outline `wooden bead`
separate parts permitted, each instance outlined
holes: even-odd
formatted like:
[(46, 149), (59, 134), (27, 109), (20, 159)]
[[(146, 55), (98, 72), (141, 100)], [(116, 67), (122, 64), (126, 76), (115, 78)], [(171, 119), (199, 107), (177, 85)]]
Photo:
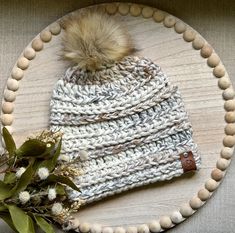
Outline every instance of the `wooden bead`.
[(234, 123), (230, 123), (226, 125), (225, 129), (225, 133), (228, 135), (234, 135), (235, 133), (235, 124)]
[(223, 158), (219, 158), (216, 164), (217, 168), (223, 171), (227, 169), (225, 168), (227, 168), (229, 164), (229, 160)]
[(33, 48), (29, 47), (24, 50), (24, 56), (29, 60), (33, 60), (31, 59), (35, 58), (36, 54), (35, 50)]
[(14, 104), (11, 102), (3, 102), (2, 107), (3, 114), (4, 113), (9, 114), (13, 112), (14, 110)]
[(111, 15), (115, 14), (117, 11), (117, 6), (114, 2), (114, 4), (107, 4), (105, 8), (106, 12)]
[(178, 211), (174, 211), (170, 216), (171, 219), (173, 223), (177, 224), (183, 221), (184, 219), (180, 212)]
[(223, 90), (224, 90), (230, 87), (231, 86), (231, 82), (229, 78), (225, 76), (221, 78), (218, 80), (218, 86)]
[(142, 10), (142, 14), (144, 18), (149, 18), (153, 16), (154, 11), (152, 7), (144, 7)]
[(86, 233), (90, 231), (90, 224), (86, 222), (82, 222), (84, 223), (80, 223), (79, 228), (79, 229), (82, 233)]
[(129, 12), (129, 8), (130, 8), (128, 4), (126, 3), (120, 3), (118, 9), (119, 13), (124, 16), (125, 14), (126, 16)]
[(223, 142), (224, 146), (227, 147), (233, 147), (235, 144), (235, 136), (228, 135), (224, 137)]
[(127, 227), (126, 233), (137, 233), (138, 232), (137, 227), (131, 226), (129, 227)]
[(32, 48), (36, 51), (41, 51), (43, 48), (43, 43), (41, 39), (34, 39), (32, 42)]
[(105, 227), (102, 229), (102, 233), (113, 233), (113, 229), (110, 227)]
[(212, 47), (208, 44), (206, 44), (202, 47), (201, 52), (201, 56), (204, 58), (206, 58), (210, 57), (213, 51)]
[(213, 179), (216, 181), (220, 181), (223, 177), (223, 172), (219, 169), (216, 168), (214, 169), (213, 170), (211, 173), (212, 180)]
[(208, 190), (204, 188), (202, 189), (198, 192), (198, 196), (202, 201), (206, 201), (210, 196), (210, 194)]
[(228, 135), (224, 137), (223, 142), (224, 146), (227, 147), (233, 147), (235, 144), (235, 136)]
[(68, 220), (67, 220), (65, 224), (65, 227), (66, 231), (69, 230), (77, 230), (80, 224), (80, 222), (78, 218), (72, 218)]
[(220, 59), (218, 55), (216, 53), (212, 53), (214, 54), (210, 54), (212, 55), (208, 58), (207, 63), (210, 67), (215, 67), (220, 63)]
[(171, 228), (172, 224), (172, 222), (169, 216), (162, 216), (160, 219), (160, 224), (162, 228), (167, 229)]
[(141, 7), (137, 4), (132, 4), (130, 8), (130, 14), (135, 17), (139, 16), (140, 15), (142, 11)]
[(182, 205), (180, 209), (180, 213), (181, 213), (183, 217), (188, 217), (192, 215), (193, 214), (193, 210), (192, 209), (189, 205), (188, 203), (183, 205)]
[(92, 233), (101, 233), (102, 232), (102, 228), (100, 224), (93, 224), (92, 226), (91, 224), (90, 231)]
[(157, 22), (162, 22), (163, 21), (165, 17), (165, 13), (162, 11), (159, 10), (155, 11), (153, 15), (153, 19)]
[(5, 90), (4, 93), (4, 97), (5, 101), (10, 102), (14, 102), (16, 98), (16, 93), (10, 90)]
[(209, 192), (213, 192), (218, 186), (218, 184), (215, 180), (210, 178), (210, 179), (206, 181), (205, 186), (205, 187)]
[(176, 21), (175, 17), (174, 17), (170, 15), (166, 16), (163, 23), (164, 23), (164, 26), (170, 28), (174, 26), (176, 22)]
[(150, 232), (155, 233), (161, 232), (161, 226), (159, 222), (155, 220), (153, 220), (148, 224)]
[(97, 11), (98, 11), (103, 14), (106, 13), (106, 7), (102, 4), (98, 4), (100, 5), (96, 5), (96, 7)]
[(174, 27), (176, 32), (180, 34), (184, 32), (186, 30), (186, 26), (185, 23), (181, 22), (183, 21), (180, 21), (176, 22), (176, 23)]
[(24, 70), (28, 68), (29, 66), (29, 60), (27, 58), (23, 57), (19, 58), (19, 59), (17, 63), (17, 65), (20, 69)]
[(196, 210), (200, 208), (202, 205), (203, 204), (201, 200), (197, 197), (193, 197), (190, 201), (189, 203), (192, 209)]
[(235, 112), (231, 111), (229, 113), (228, 111), (225, 115), (225, 121), (228, 123), (234, 123), (235, 121)]
[(7, 87), (8, 89), (13, 91), (17, 91), (19, 87), (19, 82), (16, 80), (11, 78), (7, 80)]
[(196, 35), (195, 31), (194, 31), (191, 29), (185, 29), (187, 30), (183, 33), (183, 37), (186, 42), (190, 42), (193, 41)]
[(144, 224), (141, 225), (137, 227), (138, 233), (149, 233), (150, 232), (149, 229), (148, 225)]
[(2, 125), (7, 126), (7, 125), (11, 125), (13, 122), (13, 115), (9, 114), (2, 114), (1, 117), (1, 121)]
[(45, 30), (40, 33), (40, 37), (43, 42), (47, 42), (51, 41), (52, 37), (52, 35), (50, 31), (46, 30)]
[(227, 159), (231, 159), (231, 158), (233, 154), (234, 149), (233, 151), (233, 149), (228, 147), (224, 147), (221, 151), (220, 154), (222, 158)]
[(225, 74), (225, 67), (221, 64), (220, 64), (214, 68), (213, 71), (214, 76), (217, 76), (215, 77), (220, 78), (224, 76)]
[(117, 227), (116, 229), (115, 227), (114, 233), (125, 233), (127, 231), (122, 227)]
[(226, 111), (234, 111), (235, 109), (235, 100), (233, 99), (231, 100), (226, 100), (224, 104), (224, 107)]
[(11, 74), (12, 78), (17, 80), (21, 80), (22, 79), (24, 74), (23, 70), (17, 67), (14, 67)]
[(235, 96), (235, 90), (234, 92), (233, 88), (230, 87), (230, 88), (225, 89), (223, 92), (223, 98), (226, 100), (233, 99)]
[(192, 43), (193, 48), (197, 50), (201, 49), (204, 45), (205, 43), (205, 41), (201, 36), (197, 35), (196, 36)]
[(49, 27), (50, 32), (54, 35), (58, 35), (61, 31), (61, 27), (59, 23), (55, 22), (56, 23), (51, 24)]

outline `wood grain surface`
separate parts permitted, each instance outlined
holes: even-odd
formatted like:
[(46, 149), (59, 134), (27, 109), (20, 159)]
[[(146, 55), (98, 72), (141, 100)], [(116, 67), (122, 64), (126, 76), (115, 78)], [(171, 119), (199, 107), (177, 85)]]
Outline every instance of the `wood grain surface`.
[[(150, 57), (163, 68), (173, 82), (179, 86), (192, 122), (195, 133), (194, 137), (202, 153), (202, 170), (192, 178), (187, 176), (162, 184), (158, 184), (113, 198), (85, 209), (80, 214), (83, 219), (114, 225), (138, 223), (142, 223), (164, 214), (167, 214), (191, 198), (209, 177), (211, 169), (215, 166), (215, 162), (218, 157), (222, 142), (224, 122), (223, 117), (224, 113), (221, 92), (217, 86), (217, 81), (212, 74), (212, 69), (207, 66), (205, 60), (201, 58), (198, 51), (192, 49), (190, 44), (183, 41), (182, 36), (175, 33), (173, 29), (168, 29), (159, 24), (138, 18), (121, 17), (126, 21), (136, 39), (137, 47), (141, 48), (140, 54)], [(63, 74), (66, 64), (58, 60), (59, 37), (54, 37), (52, 42), (46, 45), (45, 50), (38, 55), (31, 65), (20, 85), (16, 103), (16, 118), (14, 126), (19, 133), (25, 130), (40, 129), (47, 125), (48, 113), (48, 103), (53, 85), (58, 77)], [(21, 31), (14, 25), (11, 30), (0, 24), (1, 35), (6, 35), (1, 38), (1, 51), (6, 52), (5, 56), (1, 55), (1, 89), (9, 75), (12, 65), (29, 40), (49, 23), (53, 21), (50, 13), (46, 14), (47, 18), (40, 16), (39, 11), (46, 8), (45, 2), (36, 4), (37, 10), (33, 10), (32, 20), (37, 15), (41, 21), (29, 23), (24, 17), (30, 18), (26, 11), (29, 6), (33, 7), (33, 2), (16, 12), (17, 3), (12, 9), (7, 3), (0, 6), (7, 12), (16, 13), (21, 21), (17, 22), (5, 13), (8, 24), (13, 20), (21, 29)], [(190, 227), (195, 232), (232, 232), (232, 224), (235, 219), (234, 208), (232, 202), (232, 191), (225, 193), (235, 176), (229, 172), (215, 196), (210, 200), (209, 204), (184, 223), (171, 231), (176, 232), (189, 232)], [(75, 9), (80, 6), (72, 1), (74, 5), (63, 3), (56, 5), (52, 0), (50, 12), (58, 12), (53, 19), (57, 18), (70, 9)], [(235, 58), (227, 56), (221, 57), (228, 70), (235, 71), (229, 64)], [(23, 23), (30, 25), (28, 30), (22, 27)], [(165, 8), (170, 7), (170, 2), (166, 1)], [(229, 20), (224, 16), (228, 23), (227, 28), (231, 27)], [(211, 223), (207, 226), (207, 219), (211, 219)], [(8, 42), (10, 37), (14, 47)], [(221, 213), (218, 208), (224, 208)], [(160, 0), (157, 4), (164, 4)], [(217, 21), (222, 22), (220, 16)], [(169, 46), (162, 46), (166, 42)], [(34, 23), (37, 27), (37, 32), (34, 27)], [(228, 53), (235, 48), (231, 47)], [(212, 11), (212, 16), (217, 14)], [(228, 37), (228, 42), (233, 40)], [(142, 32), (145, 27), (146, 33)], [(47, 86), (44, 84), (45, 77)], [(171, 11), (174, 13), (174, 6)], [(197, 21), (201, 22), (198, 16)], [(226, 222), (225, 226), (222, 221)], [(198, 14), (202, 14), (199, 10)], [(21, 15), (24, 11), (25, 15)]]

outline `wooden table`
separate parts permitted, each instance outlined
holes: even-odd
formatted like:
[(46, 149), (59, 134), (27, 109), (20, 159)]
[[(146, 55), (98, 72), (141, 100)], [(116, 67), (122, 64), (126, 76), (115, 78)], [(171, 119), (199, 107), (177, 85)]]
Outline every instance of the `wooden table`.
[[(16, 3), (12, 1), (1, 3), (1, 16), (5, 19), (0, 22), (1, 46), (1, 64), (0, 85), (2, 90), (10, 73), (11, 69), (19, 54), (30, 40), (40, 31), (51, 22), (70, 11), (81, 7), (81, 3), (61, 1), (59, 4), (54, 1), (47, 2), (42, 0), (39, 4), (35, 1)], [(220, 3), (216, 1), (215, 5), (211, 2), (205, 7), (202, 1), (197, 1), (202, 5), (196, 5), (186, 4), (186, 1), (181, 1), (158, 1), (154, 4), (159, 8), (165, 10), (182, 19), (188, 23), (201, 33), (214, 47), (225, 64), (231, 78), (233, 78), (235, 71), (231, 64), (235, 61), (234, 54), (235, 47), (233, 44), (233, 40), (235, 33), (233, 26), (234, 9), (235, 5), (228, 7), (226, 2)], [(224, 232), (228, 233), (233, 232), (232, 225), (235, 220), (234, 205), (232, 200), (233, 194), (235, 190), (231, 186), (234, 176), (231, 172), (235, 166), (233, 161), (229, 169), (226, 177), (216, 194), (196, 215), (190, 218), (187, 222), (180, 225), (173, 229), (172, 232)], [(145, 4), (152, 3), (149, 1), (144, 1)], [(229, 9), (230, 15), (228, 13), (225, 9)], [(48, 12), (44, 12), (46, 8)], [(90, 3), (87, 0), (86, 4)]]

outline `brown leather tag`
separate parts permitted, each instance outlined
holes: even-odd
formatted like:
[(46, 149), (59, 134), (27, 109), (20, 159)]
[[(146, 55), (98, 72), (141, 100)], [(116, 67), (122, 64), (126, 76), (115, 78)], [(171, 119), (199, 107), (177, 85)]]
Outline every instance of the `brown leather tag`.
[(184, 170), (184, 173), (194, 170), (196, 170), (197, 169), (194, 157), (193, 158), (193, 154), (192, 151), (187, 151), (189, 152), (185, 152), (181, 154), (180, 153), (180, 158), (183, 170)]

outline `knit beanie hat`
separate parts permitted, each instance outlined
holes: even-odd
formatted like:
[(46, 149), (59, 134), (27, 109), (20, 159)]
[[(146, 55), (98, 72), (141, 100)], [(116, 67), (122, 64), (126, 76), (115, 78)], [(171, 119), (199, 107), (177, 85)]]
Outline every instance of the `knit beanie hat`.
[[(192, 128), (178, 88), (170, 83), (167, 76), (160, 67), (148, 58), (124, 55), (121, 59), (116, 59), (112, 62), (99, 63), (98, 68), (92, 69), (98, 62), (89, 63), (89, 67), (82, 64), (81, 54), (78, 62), (66, 70), (65, 75), (58, 80), (53, 91), (51, 102), (50, 127), (53, 131), (59, 131), (64, 132), (61, 159), (64, 163), (73, 162), (81, 173), (74, 181), (81, 191), (69, 190), (69, 198), (74, 201), (81, 200), (85, 203), (92, 202), (117, 193), (154, 182), (168, 180), (181, 175), (186, 172), (199, 169), (200, 165), (200, 157), (192, 137)], [(79, 57), (67, 55), (74, 61)], [(67, 48), (65, 43), (65, 49), (67, 53), (73, 53)], [(63, 42), (68, 43), (68, 37)]]

